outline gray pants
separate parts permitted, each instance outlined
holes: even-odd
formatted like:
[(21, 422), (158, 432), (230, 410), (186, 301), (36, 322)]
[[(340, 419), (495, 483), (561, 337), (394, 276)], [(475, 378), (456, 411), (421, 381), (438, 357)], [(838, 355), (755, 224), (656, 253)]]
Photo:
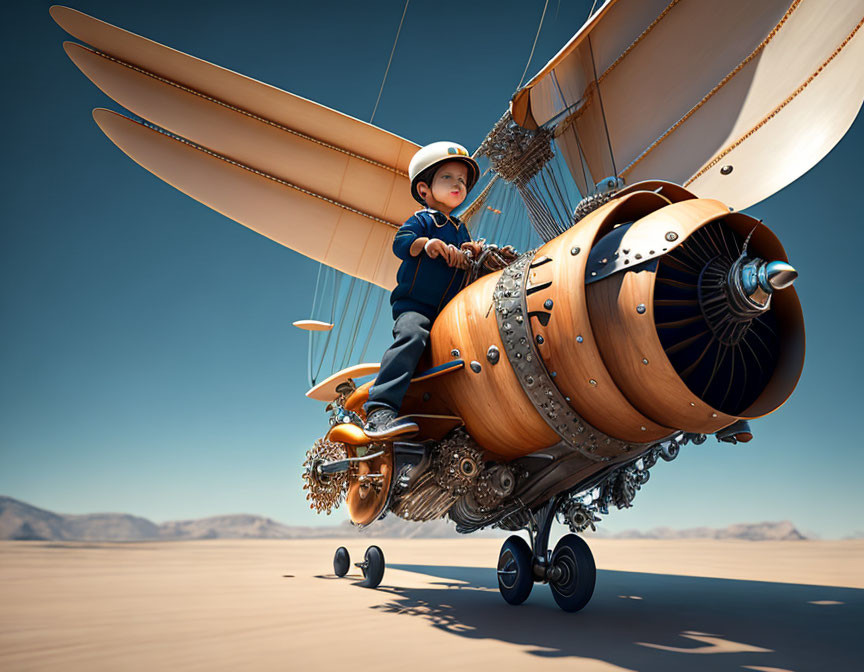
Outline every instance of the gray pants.
[(420, 313), (412, 311), (407, 311), (400, 314), (396, 319), (393, 329), (394, 342), (381, 358), (381, 367), (375, 382), (370, 390), (369, 398), (364, 407), (367, 413), (379, 407), (388, 407), (398, 413), (404, 396), (427, 344), (432, 323), (431, 319)]

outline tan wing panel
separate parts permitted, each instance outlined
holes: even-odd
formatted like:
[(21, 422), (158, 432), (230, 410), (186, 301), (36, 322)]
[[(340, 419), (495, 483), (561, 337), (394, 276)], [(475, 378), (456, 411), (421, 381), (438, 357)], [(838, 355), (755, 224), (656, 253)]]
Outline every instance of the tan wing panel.
[[(103, 130), (133, 159), (180, 190), (255, 231), (329, 266), (388, 289), (394, 286), (398, 261), (390, 250), (395, 229), (417, 209), (411, 196), (406, 168), (419, 146), (381, 129), (305, 99), (177, 51), (68, 8), (54, 6), (50, 14), (62, 28), (94, 49), (67, 42), (65, 48), (72, 61), (104, 92), (133, 113), (193, 144), (186, 144), (125, 120), (118, 121), (105, 112), (94, 113)], [(168, 157), (174, 157), (190, 171), (202, 170), (202, 175), (177, 170)], [(244, 201), (260, 191), (268, 195), (262, 202)]]
[[(608, 126), (617, 172), (629, 182), (658, 178), (684, 184), (699, 195), (722, 199), (739, 210), (771, 195), (814, 165), (841, 139), (860, 109), (864, 93), (860, 27), (864, 16), (864, 0), (725, 0), (619, 0), (606, 6), (516, 97), (512, 109), (521, 124), (557, 123), (558, 143), (575, 176), (580, 173), (580, 159), (574, 131), (578, 131), (581, 150), (595, 180), (614, 174), (606, 133)], [(733, 168), (724, 175), (718, 171), (727, 164)], [(600, 87), (594, 85), (595, 66)]]
[(64, 46), (72, 61), (105, 93), (125, 108), (158, 126), (231, 159), (382, 219), (397, 227), (416, 210), (416, 203), (410, 195), (410, 183), (406, 175), (392, 167), (372, 162), (360, 156), (346, 152), (224, 104), (133, 68), (75, 43), (67, 42)]
[(243, 167), (108, 110), (96, 109), (93, 114), (98, 125), (118, 147), (143, 167), (184, 193), (245, 226), (277, 242), (338, 270), (388, 289), (394, 286), (399, 260), (390, 252), (396, 229), (359, 211), (342, 206), (273, 178)]
[(406, 173), (412, 155), (419, 147), (413, 143), (384, 130), (303, 98), (175, 50), (67, 7), (55, 6), (50, 9), (51, 17), (69, 34), (116, 59), (260, 117)]

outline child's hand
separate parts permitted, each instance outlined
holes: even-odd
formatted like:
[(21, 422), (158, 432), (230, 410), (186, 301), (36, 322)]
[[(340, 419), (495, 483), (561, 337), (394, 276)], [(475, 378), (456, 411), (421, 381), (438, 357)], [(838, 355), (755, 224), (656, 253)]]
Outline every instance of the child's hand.
[(484, 240), (478, 241), (472, 241), (466, 242), (461, 245), (461, 249), (464, 251), (470, 251), (474, 259), (478, 258), (481, 253), (482, 253)]
[(451, 247), (445, 243), (440, 239), (434, 238), (430, 238), (424, 246), (424, 250), (430, 258), (435, 258), (442, 256), (448, 265), (452, 266), (451, 260), (452, 256)]

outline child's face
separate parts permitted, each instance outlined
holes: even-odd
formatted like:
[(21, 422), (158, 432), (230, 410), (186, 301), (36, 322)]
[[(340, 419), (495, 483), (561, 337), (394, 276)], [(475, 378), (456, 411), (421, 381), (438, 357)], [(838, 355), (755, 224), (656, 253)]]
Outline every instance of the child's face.
[(449, 211), (459, 206), (464, 200), (467, 194), (468, 167), (462, 161), (448, 161), (441, 165), (435, 174), (431, 186), (431, 193), (426, 195), (427, 203), (435, 202), (446, 207)]

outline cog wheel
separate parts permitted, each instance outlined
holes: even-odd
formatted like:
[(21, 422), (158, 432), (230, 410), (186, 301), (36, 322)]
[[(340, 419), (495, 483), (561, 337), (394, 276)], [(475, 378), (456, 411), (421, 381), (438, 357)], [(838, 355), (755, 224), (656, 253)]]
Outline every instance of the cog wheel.
[(310, 507), (317, 512), (329, 515), (333, 509), (338, 508), (345, 496), (348, 484), (348, 473), (324, 474), (319, 473), (318, 466), (323, 463), (332, 461), (348, 459), (348, 454), (344, 444), (320, 439), (315, 442), (312, 449), (307, 452), (303, 467), (303, 489), (308, 491), (306, 497), (310, 503)]
[(475, 482), (483, 467), (483, 457), (482, 452), (477, 445), (464, 431), (456, 430), (451, 437), (440, 444), (433, 458), (433, 472), (435, 480), (441, 488), (456, 496), (460, 496), (466, 493)]

